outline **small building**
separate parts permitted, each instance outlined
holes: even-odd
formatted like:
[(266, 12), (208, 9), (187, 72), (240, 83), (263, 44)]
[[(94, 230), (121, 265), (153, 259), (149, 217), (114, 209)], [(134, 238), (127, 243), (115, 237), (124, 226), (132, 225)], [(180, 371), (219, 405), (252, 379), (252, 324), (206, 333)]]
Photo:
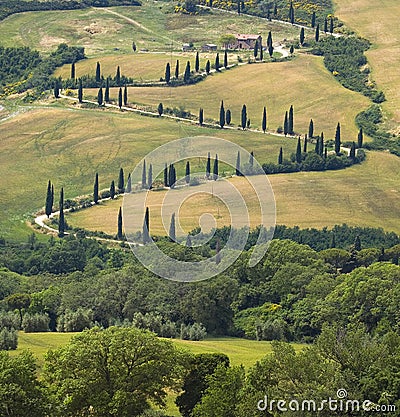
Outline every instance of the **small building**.
[(206, 44), (202, 46), (202, 51), (207, 52), (213, 51), (217, 51), (217, 45), (213, 44)]
[(235, 40), (236, 41), (228, 45), (228, 49), (253, 49), (257, 41), (259, 46), (263, 45), (262, 44), (262, 36), (260, 35), (248, 34), (239, 34), (235, 35)]
[(190, 51), (194, 48), (188, 43), (184, 43), (183, 45), (182, 43), (182, 51), (187, 52), (185, 51)]

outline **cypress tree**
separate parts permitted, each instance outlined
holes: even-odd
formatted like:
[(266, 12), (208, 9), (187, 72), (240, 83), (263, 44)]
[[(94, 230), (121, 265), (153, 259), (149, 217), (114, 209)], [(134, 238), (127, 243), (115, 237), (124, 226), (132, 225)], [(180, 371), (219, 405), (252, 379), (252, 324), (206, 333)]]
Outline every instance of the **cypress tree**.
[(213, 167), (213, 179), (216, 180), (217, 180), (219, 174), (218, 159), (218, 155), (216, 154)]
[(207, 60), (205, 70), (206, 68), (206, 73), (209, 74), (211, 69), (211, 65), (209, 60)]
[(294, 52), (294, 45), (291, 45), (289, 51), (292, 56)]
[(172, 213), (171, 219), (170, 222), (169, 233), (169, 237), (171, 242), (175, 242), (176, 240), (176, 232), (175, 217), (175, 213)]
[(272, 58), (274, 49), (272, 45), (271, 45), (268, 47), (268, 51), (271, 58)]
[(51, 190), (51, 206), (53, 209), (54, 203), (54, 186), (52, 183)]
[(162, 116), (163, 112), (163, 104), (160, 102), (158, 106), (158, 113), (160, 117)]
[(211, 167), (211, 163), (210, 152), (208, 152), (206, 167), (206, 178), (209, 179), (210, 177)]
[(262, 125), (262, 129), (265, 134), (267, 127), (267, 116), (266, 107), (263, 108)]
[(316, 15), (315, 11), (313, 11), (311, 21), (311, 27), (314, 28), (316, 23)]
[(280, 166), (283, 162), (283, 150), (281, 146), (280, 149), (278, 159), (278, 163)]
[(260, 42), (260, 61), (263, 61), (263, 49), (262, 42)]
[(325, 16), (324, 23), (324, 32), (326, 33), (328, 30), (327, 22), (327, 18)]
[(176, 172), (175, 168), (173, 164), (170, 164), (169, 177), (169, 181), (170, 187), (171, 189), (175, 188), (176, 178)]
[(307, 134), (305, 134), (305, 136), (303, 148), (303, 152), (306, 153), (307, 153), (307, 147), (308, 141)]
[(59, 237), (63, 237), (65, 233), (65, 227), (64, 208), (64, 192), (62, 187), (60, 193), (59, 212), (59, 218), (58, 231), (58, 235)]
[(100, 83), (101, 81), (101, 73), (100, 64), (101, 63), (97, 62), (96, 67), (96, 72), (95, 77), (96, 83)]
[(118, 99), (118, 105), (121, 111), (123, 102), (122, 97), (122, 88), (119, 88)]
[(149, 165), (148, 174), (148, 189), (152, 189), (153, 177), (153, 171), (152, 164)]
[(288, 113), (286, 110), (284, 120), (284, 135), (287, 136), (288, 132)]
[(320, 142), (319, 155), (321, 156), (323, 155), (324, 147), (324, 133), (322, 132), (321, 131)]
[(294, 9), (292, 1), (291, 1), (289, 9), (289, 19), (291, 24), (294, 24)]
[(226, 124), (229, 125), (231, 124), (231, 111), (228, 109), (227, 108), (226, 115)]
[(250, 117), (247, 121), (247, 127), (249, 130), (251, 122)]
[(175, 78), (178, 79), (179, 77), (179, 60), (176, 61), (175, 72)]
[(198, 72), (199, 72), (200, 68), (199, 56), (199, 52), (197, 50), (196, 54), (195, 63), (195, 71)]
[(79, 78), (78, 94), (78, 99), (79, 103), (82, 103), (83, 101), (83, 91), (82, 80), (80, 79)]
[(225, 124), (225, 111), (223, 101), (221, 101), (220, 110), (219, 123), (221, 128), (223, 128)]
[(120, 240), (122, 240), (123, 236), (122, 225), (122, 209), (120, 206), (118, 216), (118, 221), (117, 238)]
[(115, 79), (116, 84), (119, 88), (121, 85), (120, 85), (121, 83), (121, 77), (120, 70), (120, 66), (117, 66), (116, 74)]
[(314, 134), (314, 126), (313, 119), (310, 119), (308, 132), (308, 136), (310, 139), (313, 138)]
[(96, 172), (95, 177), (93, 192), (93, 200), (95, 204), (97, 204), (99, 200), (99, 181), (98, 172), (97, 174)]
[(324, 149), (324, 159), (327, 159), (328, 151), (327, 146), (325, 146)]
[(333, 34), (334, 28), (334, 22), (332, 16), (330, 19), (330, 33)]
[(354, 160), (356, 156), (356, 145), (354, 141), (353, 140), (351, 147), (349, 155), (350, 158)]
[(253, 53), (255, 60), (257, 59), (259, 46), (258, 43), (257, 39), (254, 45), (254, 48)]
[(267, 39), (267, 47), (268, 47), (272, 46), (273, 42), (272, 39), (272, 35), (271, 31), (269, 31)]
[(71, 65), (71, 77), (69, 77), (73, 80), (75, 80), (76, 77), (75, 72), (75, 63), (74, 61)]
[(128, 93), (127, 86), (125, 83), (124, 88), (124, 94), (123, 98), (124, 106), (126, 106), (128, 102)]
[(146, 162), (144, 159), (143, 164), (142, 173), (141, 188), (143, 189), (147, 188), (147, 175)]
[(52, 212), (52, 193), (51, 182), (49, 179), (47, 189), (45, 205), (45, 214), (47, 215), (48, 219), (49, 217)]
[(291, 135), (295, 134), (294, 133), (294, 114), (293, 105), (291, 105), (289, 110), (288, 119), (288, 133)]
[(215, 70), (218, 72), (220, 69), (219, 54), (219, 53), (216, 54), (215, 63)]
[(143, 244), (146, 244), (150, 242), (151, 241), (149, 229), (149, 209), (150, 208), (146, 207), (143, 225), (142, 238), (143, 236)]
[(319, 24), (317, 24), (315, 32), (315, 41), (318, 42), (319, 40)]
[(60, 89), (58, 80), (55, 80), (54, 87), (54, 97), (58, 99), (59, 97)]
[(167, 84), (169, 84), (171, 75), (170, 63), (168, 63), (166, 64), (165, 75), (165, 80)]
[(107, 76), (106, 83), (106, 84), (104, 96), (104, 100), (106, 103), (110, 102), (110, 96), (109, 92), (110, 94), (109, 87), (109, 79)]
[(188, 161), (186, 162), (185, 175), (185, 180), (186, 184), (189, 184), (190, 182), (190, 162)]
[(237, 0), (237, 12), (240, 16), (241, 11), (240, 2), (240, 0)]
[(239, 150), (237, 154), (236, 165), (235, 170), (236, 176), (242, 176), (241, 167), (241, 163), (240, 152)]
[(254, 165), (254, 151), (251, 151), (249, 159), (249, 163), (250, 167), (253, 167)]
[(98, 105), (101, 106), (103, 105), (103, 91), (101, 86), (98, 91), (97, 102), (98, 100)]
[(226, 70), (228, 66), (228, 55), (227, 50), (225, 50), (224, 55), (224, 66)]
[(358, 141), (358, 148), (362, 148), (363, 146), (363, 130), (361, 127), (358, 134), (357, 143)]
[(190, 79), (190, 63), (188, 60), (187, 62), (184, 75), (184, 83), (188, 83)]
[(132, 189), (131, 176), (130, 172), (128, 175), (126, 188), (125, 191), (127, 193), (131, 193)]
[(299, 136), (298, 140), (296, 152), (296, 162), (300, 164), (302, 162), (302, 158), (301, 141)]
[(167, 163), (165, 163), (164, 170), (164, 186), (167, 187), (169, 186), (168, 179), (168, 170)]
[(200, 108), (199, 111), (199, 125), (202, 126), (204, 121), (204, 112), (202, 108)]
[(341, 140), (341, 132), (340, 123), (338, 123), (337, 126), (335, 136), (335, 151), (336, 155), (338, 155), (340, 154)]
[(241, 117), (241, 126), (243, 130), (244, 130), (247, 124), (247, 108), (245, 104), (242, 106)]
[(110, 185), (110, 198), (113, 199), (114, 199), (115, 195), (115, 183), (113, 179)]
[(320, 139), (318, 136), (315, 146), (315, 153), (319, 155), (320, 153)]
[(124, 174), (123, 168), (121, 167), (119, 172), (118, 185), (118, 192), (120, 193), (124, 193), (125, 189), (125, 185)]
[(300, 31), (300, 36), (299, 34), (300, 41), (300, 45), (303, 45), (304, 44), (305, 36), (305, 31), (303, 26)]

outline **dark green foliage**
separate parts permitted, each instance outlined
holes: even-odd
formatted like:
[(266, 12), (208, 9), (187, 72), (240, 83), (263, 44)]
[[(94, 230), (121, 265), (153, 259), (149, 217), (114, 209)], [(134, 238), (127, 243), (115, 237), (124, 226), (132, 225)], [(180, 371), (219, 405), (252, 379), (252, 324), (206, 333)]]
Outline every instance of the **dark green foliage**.
[(111, 102), (110, 101), (110, 93), (109, 78), (107, 78), (106, 81), (106, 83), (104, 95), (104, 101), (107, 103)]
[(333, 33), (334, 29), (334, 22), (332, 16), (330, 19), (330, 26), (329, 30), (331, 34)]
[(176, 183), (176, 170), (173, 164), (170, 164), (168, 174), (168, 182), (171, 189), (172, 189), (175, 187)]
[(319, 42), (319, 38), (320, 34), (319, 24), (317, 24), (315, 32), (315, 42)]
[(290, 2), (289, 13), (289, 20), (291, 24), (294, 24), (295, 20), (295, 16), (294, 9), (292, 1)]
[(168, 235), (171, 242), (175, 242), (176, 240), (176, 230), (175, 217), (175, 213), (172, 213), (171, 219), (170, 222), (169, 233)]
[(335, 151), (336, 155), (338, 155), (340, 154), (341, 140), (341, 132), (340, 123), (338, 123), (337, 126), (335, 136)]
[(213, 167), (213, 179), (216, 180), (217, 180), (219, 174), (218, 159), (218, 155), (216, 154)]
[(118, 183), (118, 192), (120, 193), (124, 193), (125, 189), (124, 171), (122, 167), (121, 167), (119, 172)]
[(64, 192), (62, 187), (60, 192), (59, 211), (58, 230), (58, 235), (59, 237), (63, 237), (65, 233), (65, 226), (64, 211)]
[(120, 240), (124, 239), (123, 238), (123, 224), (122, 213), (122, 209), (120, 206), (118, 214), (117, 229), (117, 238)]
[(205, 70), (206, 68), (206, 73), (209, 74), (211, 69), (211, 65), (209, 60), (207, 60)]
[(113, 179), (110, 185), (110, 198), (113, 199), (114, 199), (116, 193), (115, 184), (114, 180)]
[(326, 16), (324, 19), (324, 32), (327, 33), (328, 31), (328, 22)]
[(316, 23), (316, 15), (315, 11), (312, 12), (311, 23), (311, 27), (314, 28)]
[(159, 116), (162, 116), (163, 112), (163, 105), (164, 104), (160, 103), (159, 102), (158, 109), (157, 108)]
[(359, 130), (358, 134), (357, 141), (358, 148), (362, 148), (363, 146), (363, 131), (362, 126)]
[(190, 162), (188, 161), (186, 162), (185, 173), (185, 180), (186, 184), (189, 184), (190, 182)]
[(268, 47), (268, 51), (271, 58), (272, 58), (274, 49), (272, 45), (272, 44)]
[(215, 69), (217, 72), (220, 71), (220, 64), (219, 57), (219, 53), (216, 54), (215, 63)]
[(123, 102), (122, 92), (122, 88), (119, 88), (118, 97), (118, 105), (121, 111), (122, 108)]
[(143, 244), (146, 244), (150, 242), (151, 241), (149, 225), (149, 220), (150, 222), (149, 215), (149, 209), (150, 208), (146, 207), (145, 215), (143, 225), (142, 237), (143, 239)]
[(52, 212), (53, 202), (52, 190), (51, 186), (51, 182), (49, 179), (47, 189), (45, 205), (45, 214), (46, 214), (48, 218)]
[(305, 135), (303, 148), (303, 152), (306, 153), (307, 153), (307, 150), (308, 138), (306, 133)]
[(176, 61), (175, 72), (175, 79), (178, 79), (179, 77), (179, 60)]
[(25, 333), (44, 332), (49, 332), (50, 317), (46, 314), (40, 313), (32, 314), (26, 313), (23, 318), (22, 325), (22, 329)]
[(273, 42), (272, 37), (272, 33), (273, 32), (269, 31), (267, 39), (267, 46), (268, 48), (272, 46)]
[(255, 59), (257, 59), (259, 47), (257, 39), (254, 46), (253, 54)]
[(303, 45), (304, 44), (305, 36), (305, 31), (303, 26), (300, 31), (299, 39), (300, 41), (300, 45)]
[(96, 67), (95, 77), (96, 83), (100, 83), (101, 81), (101, 69), (100, 64), (101, 63), (97, 62)]
[(211, 161), (210, 152), (208, 152), (206, 167), (206, 178), (209, 179), (211, 170)]
[(243, 130), (244, 130), (247, 124), (247, 109), (246, 105), (244, 105), (242, 106), (241, 115), (241, 126)]
[(356, 145), (354, 141), (353, 140), (351, 147), (349, 155), (350, 158), (354, 160), (356, 156)]
[(314, 134), (314, 126), (313, 119), (311, 119), (309, 123), (308, 136), (311, 140), (313, 138)]
[(286, 137), (289, 132), (288, 117), (288, 113), (286, 110), (284, 120), (284, 125), (283, 132)]
[(190, 61), (187, 61), (187, 62), (184, 75), (184, 83), (189, 83), (189, 82), (191, 75), (190, 65)]
[(357, 235), (354, 242), (354, 249), (357, 251), (361, 251), (361, 240), (359, 235)]
[(283, 161), (283, 149), (281, 146), (280, 149), (278, 157), (278, 164), (281, 165), (282, 165)]
[(59, 98), (60, 88), (58, 80), (55, 80), (54, 85), (54, 96), (55, 98)]
[(293, 43), (290, 47), (289, 51), (292, 56), (294, 52), (294, 46)]
[(299, 136), (296, 151), (296, 162), (300, 164), (302, 161), (302, 154), (301, 141)]
[(103, 104), (103, 90), (101, 86), (98, 91), (97, 100), (99, 106), (102, 106)]
[(199, 111), (199, 125), (202, 126), (204, 121), (204, 112), (202, 108), (200, 108)]
[(229, 125), (231, 124), (231, 111), (232, 110), (228, 109), (226, 111), (226, 124)]
[(128, 102), (128, 92), (126, 84), (125, 84), (124, 88), (124, 92), (123, 97), (124, 106), (126, 106)]
[(225, 70), (228, 66), (228, 55), (227, 50), (225, 50), (224, 55), (224, 64)]
[(183, 385), (183, 392), (176, 398), (176, 403), (183, 417), (190, 417), (196, 404), (200, 402), (208, 385), (208, 377), (214, 373), (218, 366), (229, 367), (229, 359), (226, 355), (217, 353), (207, 353), (205, 354), (199, 354), (192, 357), (187, 369), (187, 373), (184, 378)]
[(99, 199), (99, 178), (98, 173), (96, 173), (95, 178), (94, 185), (93, 200), (95, 204), (97, 204)]
[(168, 179), (168, 168), (167, 163), (165, 163), (164, 170), (163, 170), (164, 186), (167, 187), (169, 186)]
[(293, 135), (294, 133), (294, 113), (293, 106), (291, 105), (289, 110), (288, 117), (288, 134)]
[[(0, 328), (0, 356), (2, 351), (16, 350), (18, 346), (18, 333), (16, 329), (12, 328), (11, 329), (5, 328)], [(0, 409), (1, 411), (1, 407), (0, 405)]]
[(82, 80), (80, 79), (79, 78), (78, 94), (78, 102), (81, 103), (83, 102), (83, 91)]
[(200, 53), (196, 52), (195, 65), (195, 71), (198, 72), (199, 72), (200, 68), (199, 54)]
[(152, 189), (153, 179), (153, 168), (152, 164), (149, 165), (148, 174), (148, 188), (151, 189)]
[(168, 63), (166, 64), (165, 75), (165, 80), (168, 85), (170, 82), (171, 74), (170, 63)]
[(267, 114), (266, 107), (263, 108), (262, 125), (262, 129), (265, 134), (267, 127)]
[(223, 128), (225, 124), (225, 111), (223, 101), (221, 101), (220, 109), (219, 122), (220, 127)]
[(72, 62), (71, 67), (71, 73), (70, 78), (74, 80), (75, 80), (76, 76), (75, 73), (76, 75), (75, 68), (75, 62)]
[(126, 193), (131, 193), (132, 189), (131, 173), (128, 174), (126, 189), (125, 190)]
[(116, 74), (114, 80), (117, 86), (120, 87), (121, 85), (121, 73), (120, 68), (121, 67), (117, 66)]
[(237, 176), (241, 176), (243, 175), (241, 169), (241, 164), (240, 151), (238, 151), (236, 160), (235, 173)]
[(249, 158), (249, 166), (252, 167), (254, 166), (254, 151), (251, 151)]
[(143, 189), (147, 188), (147, 175), (146, 160), (143, 160), (142, 174), (141, 183), (141, 188)]

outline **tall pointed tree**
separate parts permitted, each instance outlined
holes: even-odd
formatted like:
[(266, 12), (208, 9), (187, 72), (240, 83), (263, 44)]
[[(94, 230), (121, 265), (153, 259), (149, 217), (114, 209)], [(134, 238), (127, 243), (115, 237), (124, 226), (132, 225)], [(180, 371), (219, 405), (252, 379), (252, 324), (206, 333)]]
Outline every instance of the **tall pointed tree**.
[(107, 103), (111, 102), (110, 101), (110, 92), (109, 81), (109, 77), (107, 77), (106, 82), (105, 90), (104, 95), (104, 101)]
[(204, 122), (204, 112), (202, 108), (200, 108), (199, 111), (199, 125), (202, 126)]
[(311, 19), (311, 27), (314, 28), (316, 24), (316, 13), (317, 12), (313, 11)]
[(120, 86), (118, 96), (118, 105), (121, 111), (123, 103), (122, 93), (122, 89)]
[(338, 155), (340, 154), (341, 140), (341, 130), (340, 123), (338, 123), (337, 126), (335, 136), (335, 151), (336, 155)]
[(150, 224), (149, 213), (149, 209), (150, 208), (146, 207), (143, 225), (142, 236), (143, 240), (143, 244), (146, 244), (150, 242), (151, 241), (150, 234), (150, 230), (149, 228)]
[(354, 141), (353, 141), (350, 149), (349, 156), (353, 161), (354, 161), (354, 160), (356, 156), (356, 145)]
[(231, 124), (231, 111), (232, 110), (228, 109), (226, 111), (226, 124), (229, 125)]
[(121, 85), (121, 77), (120, 66), (117, 66), (116, 74), (115, 79), (116, 84), (119, 88)]
[(254, 45), (254, 48), (253, 53), (255, 60), (257, 59), (259, 47), (257, 39)]
[(301, 47), (304, 43), (305, 37), (305, 31), (303, 26), (300, 31), (300, 32), (299, 38), (300, 42)]
[(236, 176), (242, 176), (241, 167), (241, 162), (240, 151), (238, 151), (236, 161), (235, 172)]
[(58, 231), (58, 235), (59, 237), (63, 237), (65, 234), (65, 226), (64, 207), (64, 192), (62, 187), (60, 192), (59, 211), (59, 218)]
[(172, 213), (170, 222), (169, 231), (169, 237), (171, 242), (175, 242), (176, 240), (176, 230), (175, 217), (175, 213)]
[(321, 156), (323, 155), (324, 147), (325, 147), (324, 140), (324, 134), (322, 131), (320, 137), (320, 142), (319, 155)]
[(243, 130), (246, 128), (247, 122), (247, 108), (245, 104), (242, 106), (241, 117), (241, 126)]
[(163, 104), (160, 102), (157, 109), (158, 111), (159, 116), (161, 117), (163, 113)]
[(199, 72), (200, 68), (199, 54), (198, 50), (196, 53), (195, 64), (195, 71), (198, 72)]
[(308, 136), (310, 139), (313, 138), (314, 134), (314, 124), (313, 119), (310, 119), (308, 132)]
[(175, 79), (178, 79), (179, 77), (179, 60), (176, 61), (175, 70)]
[(294, 133), (294, 114), (293, 105), (291, 105), (289, 110), (288, 117), (288, 134), (293, 135)]
[(251, 151), (249, 158), (249, 163), (250, 167), (253, 167), (254, 165), (254, 151)]
[(213, 179), (216, 180), (217, 180), (219, 173), (218, 160), (218, 156), (217, 153), (214, 160), (213, 171)]
[(318, 42), (319, 40), (320, 33), (319, 24), (317, 24), (315, 32), (315, 41)]
[(141, 187), (143, 189), (147, 188), (147, 175), (146, 160), (143, 160), (142, 174)]
[(262, 122), (262, 129), (265, 134), (267, 127), (267, 113), (265, 105), (263, 109)]
[(81, 103), (83, 102), (83, 88), (82, 81), (83, 80), (79, 79), (78, 92), (78, 102)]
[(99, 198), (99, 177), (97, 172), (95, 175), (95, 178), (93, 190), (93, 200), (95, 204), (98, 204)]
[(49, 179), (48, 183), (46, 196), (45, 207), (45, 214), (46, 214), (48, 218), (52, 212), (52, 193), (51, 182)]
[(55, 80), (54, 84), (54, 88), (53, 93), (54, 91), (54, 97), (58, 99), (60, 96), (60, 90), (59, 81), (57, 80)]
[(328, 22), (326, 17), (325, 16), (324, 23), (324, 32), (327, 33), (328, 31)]
[(149, 165), (148, 174), (148, 181), (147, 179), (148, 184), (148, 188), (151, 189), (152, 189), (153, 179), (153, 169), (152, 164)]
[(76, 76), (75, 69), (75, 62), (72, 62), (71, 67), (71, 74), (70, 78), (73, 80), (75, 80)]
[(120, 193), (124, 193), (125, 189), (124, 171), (122, 167), (121, 167), (119, 172), (118, 185), (118, 192)]
[(269, 31), (267, 39), (267, 47), (268, 47), (272, 46), (273, 42), (272, 37), (272, 33), (273, 32)]
[(284, 135), (287, 136), (289, 130), (288, 123), (288, 113), (286, 110), (284, 120), (284, 126), (283, 131), (284, 129)]
[(128, 93), (127, 86), (125, 83), (124, 88), (124, 94), (123, 98), (124, 106), (126, 106), (128, 102)]
[(98, 61), (96, 65), (96, 70), (95, 77), (96, 83), (100, 83), (101, 81), (101, 71), (100, 64)]
[(114, 199), (116, 192), (115, 186), (115, 182), (113, 179), (110, 185), (110, 198), (113, 199)]
[(291, 24), (294, 24), (295, 17), (294, 12), (293, 2), (291, 1), (289, 9), (289, 20)]
[(120, 240), (124, 239), (123, 238), (123, 228), (122, 213), (122, 209), (120, 206), (118, 214), (117, 238)]
[(278, 157), (278, 163), (280, 166), (283, 162), (283, 149), (281, 146), (280, 149)]
[(190, 182), (190, 162), (188, 161), (186, 162), (185, 173), (185, 180), (186, 184), (189, 184)]
[(211, 161), (210, 152), (208, 152), (206, 167), (206, 178), (208, 179), (210, 178), (211, 166)]
[(128, 175), (127, 182), (125, 190), (126, 193), (131, 193), (132, 189), (132, 185), (131, 174), (129, 173)]
[(215, 69), (217, 72), (221, 69), (220, 68), (219, 53), (216, 54), (215, 63)]
[(358, 133), (357, 141), (358, 145), (358, 148), (362, 148), (363, 146), (363, 130), (361, 127)]
[(191, 73), (190, 65), (190, 61), (187, 61), (187, 62), (184, 75), (184, 83), (188, 83), (190, 79)]
[(211, 70), (211, 65), (209, 60), (207, 60), (205, 70), (206, 68), (206, 73), (209, 74)]
[(103, 104), (103, 90), (101, 86), (98, 91), (97, 100), (99, 106), (102, 106)]
[(165, 80), (168, 85), (170, 83), (171, 73), (170, 63), (168, 63), (166, 64), (165, 75)]
[(272, 45), (271, 44), (268, 48), (268, 51), (271, 58), (273, 57), (273, 53), (274, 49)]
[(224, 52), (224, 66), (226, 70), (228, 67), (228, 54), (226, 49)]
[(52, 183), (51, 188), (51, 207), (55, 206), (54, 205), (54, 186)]
[(164, 186), (167, 187), (169, 186), (168, 179), (168, 167), (167, 163), (165, 163), (164, 168), (163, 174), (164, 178)]
[(303, 148), (303, 152), (306, 153), (307, 153), (307, 150), (308, 138), (306, 133), (305, 136)]
[(224, 104), (222, 100), (221, 103), (220, 107), (219, 124), (222, 129), (223, 128), (225, 124), (225, 113)]
[(329, 30), (331, 34), (333, 34), (334, 28), (334, 22), (332, 16), (330, 19), (330, 26)]
[(302, 161), (302, 154), (301, 143), (300, 136), (298, 139), (296, 153), (296, 161), (299, 165)]

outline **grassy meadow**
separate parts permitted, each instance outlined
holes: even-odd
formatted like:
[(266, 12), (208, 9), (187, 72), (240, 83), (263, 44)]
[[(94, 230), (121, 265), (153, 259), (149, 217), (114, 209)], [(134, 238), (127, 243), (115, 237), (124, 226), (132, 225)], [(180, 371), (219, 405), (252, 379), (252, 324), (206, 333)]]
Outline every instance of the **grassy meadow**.
[(400, 2), (397, 0), (382, 0), (378, 2), (372, 2), (368, 0), (335, 0), (336, 6), (336, 15), (355, 31), (372, 42), (372, 47), (366, 54), (371, 67), (371, 75), (373, 80), (377, 83), (377, 87), (383, 90), (386, 96), (387, 101), (383, 103), (383, 107), (387, 114), (387, 127), (400, 134), (399, 124), (400, 122), (400, 73), (398, 70), (400, 63), (400, 51), (399, 47), (400, 39), (400, 31), (398, 23), (398, 18), (400, 15)]

